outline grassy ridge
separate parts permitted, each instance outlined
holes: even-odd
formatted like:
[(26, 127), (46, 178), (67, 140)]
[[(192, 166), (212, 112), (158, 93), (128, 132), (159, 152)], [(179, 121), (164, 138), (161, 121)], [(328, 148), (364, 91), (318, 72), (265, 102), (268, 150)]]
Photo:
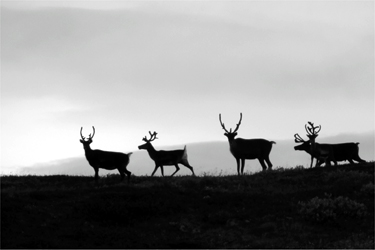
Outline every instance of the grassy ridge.
[(96, 185), (91, 177), (63, 176), (1, 176), (1, 248), (8, 248), (374, 248), (374, 163), (354, 165), (345, 165), (329, 168), (278, 170), (239, 177), (235, 176), (169, 177), (133, 177), (130, 185), (119, 183), (119, 175), (110, 175), (101, 179)]

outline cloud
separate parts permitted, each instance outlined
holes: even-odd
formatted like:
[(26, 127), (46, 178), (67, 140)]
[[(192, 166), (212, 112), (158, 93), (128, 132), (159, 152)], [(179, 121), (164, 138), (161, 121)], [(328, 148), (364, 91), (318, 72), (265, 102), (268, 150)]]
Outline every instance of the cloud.
[(118, 150), (136, 145), (149, 130), (155, 130), (163, 136), (160, 143), (171, 145), (184, 142), (211, 141), (222, 137), (217, 114), (222, 113), (230, 123), (236, 124), (239, 112), (244, 112), (244, 120), (239, 132), (244, 137), (262, 137), (272, 140), (287, 138), (297, 132), (309, 120), (323, 125), (324, 133), (332, 135), (337, 133), (373, 130), (374, 118), (374, 26), (372, 2), (256, 2), (252, 1), (228, 2), (154, 2), (131, 3), (128, 7), (115, 10), (104, 10), (57, 5), (53, 8), (13, 8), (2, 7), (2, 94), (2, 112), (10, 117), (3, 127), (9, 135), (1, 145), (8, 145), (6, 159), (16, 159), (17, 142), (27, 137), (32, 138), (29, 143), (38, 143), (27, 156), (47, 160), (48, 154), (43, 155), (43, 149), (50, 152), (53, 141), (60, 141), (54, 152), (76, 155), (83, 150), (75, 138), (81, 126), (88, 127), (94, 125), (100, 132), (95, 141), (96, 147)]
[[(331, 85), (339, 80), (342, 85), (352, 85), (348, 73), (359, 76), (371, 67), (364, 64), (371, 60), (372, 40), (365, 39), (372, 27), (367, 24), (368, 29), (355, 31), (338, 26), (336, 22), (326, 25), (327, 20), (305, 18), (297, 24), (286, 18), (282, 23), (278, 18), (286, 15), (272, 16), (267, 20), (257, 16), (241, 22), (229, 22), (225, 19), (210, 19), (201, 15), (194, 16), (159, 13), (138, 9), (134, 11), (126, 10), (107, 12), (67, 9), (44, 9), (39, 11), (25, 12), (6, 10), (3, 15), (5, 23), (3, 31), (4, 36), (3, 43), (5, 63), (14, 60), (25, 63), (35, 72), (35, 67), (43, 70), (36, 79), (41, 83), (32, 83), (37, 87), (34, 91), (39, 93), (41, 88), (51, 91), (54, 86), (60, 89), (76, 88), (109, 96), (123, 91), (126, 87), (134, 90), (143, 89), (142, 94), (148, 97), (158, 89), (160, 94), (174, 94), (184, 87), (184, 94), (192, 96), (201, 95), (207, 96), (210, 92), (221, 93), (227, 85), (248, 90), (256, 88), (276, 92), (271, 87), (276, 87), (280, 82), (297, 89), (301, 86), (314, 94), (323, 86), (339, 92), (344, 90)], [(63, 84), (51, 82), (48, 86), (39, 85), (47, 80), (41, 78), (46, 69), (64, 80), (64, 75), (77, 77), (75, 81), (67, 81)], [(352, 65), (362, 65), (355, 69)], [(69, 91), (69, 95), (76, 96)]]

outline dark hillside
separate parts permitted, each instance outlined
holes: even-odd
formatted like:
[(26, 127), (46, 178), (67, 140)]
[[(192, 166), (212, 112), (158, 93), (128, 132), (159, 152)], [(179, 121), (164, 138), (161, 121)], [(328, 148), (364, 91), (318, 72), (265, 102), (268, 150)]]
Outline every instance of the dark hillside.
[(244, 176), (162, 177), (133, 177), (130, 185), (118, 182), (119, 175), (110, 175), (100, 179), (99, 184), (95, 184), (92, 177), (64, 176), (1, 176), (1, 248), (374, 248), (374, 163), (354, 165), (345, 165), (308, 169), (281, 169)]

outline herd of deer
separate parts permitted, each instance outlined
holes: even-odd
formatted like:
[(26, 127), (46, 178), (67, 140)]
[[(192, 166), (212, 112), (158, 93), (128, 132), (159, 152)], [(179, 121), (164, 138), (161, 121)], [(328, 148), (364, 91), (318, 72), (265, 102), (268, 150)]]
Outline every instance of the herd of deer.
[[(303, 143), (293, 148), (297, 150), (305, 151), (311, 155), (311, 161), (310, 168), (312, 167), (313, 159), (316, 158), (316, 167), (324, 163), (329, 167), (332, 160), (336, 166), (338, 161), (343, 161), (347, 160), (353, 164), (353, 160), (360, 162), (366, 162), (358, 156), (358, 143), (324, 144), (320, 144), (315, 141), (322, 126), (314, 126), (313, 122), (308, 122), (305, 127), (307, 133), (308, 141), (303, 140), (299, 134), (294, 135), (296, 143)], [(242, 120), (242, 112), (239, 121), (234, 131), (226, 129), (221, 119), (221, 114), (219, 114), (219, 120), (222, 127), (225, 132), (224, 134), (228, 139), (231, 153), (235, 157), (237, 164), (237, 172), (239, 176), (244, 173), (245, 159), (258, 159), (262, 167), (263, 171), (267, 169), (266, 162), (270, 171), (273, 165), (270, 161), (269, 157), (272, 147), (276, 142), (263, 139), (249, 139), (235, 138)], [(83, 145), (85, 152), (86, 159), (95, 171), (95, 180), (98, 180), (99, 168), (110, 170), (118, 169), (122, 181), (126, 175), (129, 183), (131, 172), (127, 170), (131, 153), (126, 154), (118, 152), (114, 152), (98, 150), (92, 150), (90, 145), (95, 134), (95, 128), (93, 127), (93, 134), (86, 138), (82, 135), (82, 126), (80, 132), (81, 137), (80, 141)], [(181, 150), (173, 150), (167, 151), (161, 150), (157, 150), (152, 146), (151, 142), (158, 138), (156, 137), (157, 133), (153, 133), (149, 132), (150, 138), (144, 137), (142, 141), (146, 142), (137, 148), (147, 150), (150, 157), (156, 164), (151, 176), (153, 176), (159, 167), (164, 177), (164, 171), (163, 166), (168, 165), (174, 165), (176, 169), (172, 176), (176, 174), (180, 169), (178, 164), (182, 164), (191, 170), (192, 174), (195, 175), (193, 168), (189, 163), (186, 150), (186, 146)]]

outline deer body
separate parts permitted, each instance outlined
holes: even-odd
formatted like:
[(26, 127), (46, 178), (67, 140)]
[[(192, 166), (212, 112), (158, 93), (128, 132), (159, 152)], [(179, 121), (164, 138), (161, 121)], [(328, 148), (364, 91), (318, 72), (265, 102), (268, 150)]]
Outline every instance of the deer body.
[(360, 158), (359, 155), (359, 144), (358, 142), (356, 143), (352, 142), (350, 143), (330, 144), (333, 150), (334, 157), (335, 161), (334, 161), (336, 166), (337, 165), (337, 161), (342, 161), (348, 160), (351, 164), (355, 163), (352, 161), (354, 160), (358, 162), (366, 162), (366, 161)]
[[(229, 142), (230, 147), (230, 151), (235, 158), (246, 159), (256, 159), (261, 158), (266, 159), (269, 155), (272, 148), (273, 141), (271, 142), (267, 140), (263, 139), (250, 139), (236, 138)], [(251, 150), (247, 149), (251, 148)]]
[(307, 137), (309, 138), (309, 141), (305, 141), (297, 134), (294, 135), (296, 143), (303, 142), (303, 144), (295, 147), (295, 150), (304, 150), (310, 154), (311, 155), (311, 159), (310, 168), (312, 168), (313, 160), (315, 158), (317, 159), (315, 167), (316, 167), (321, 164), (318, 163), (323, 160), (327, 164), (325, 165), (330, 165), (330, 161), (327, 159), (333, 159), (334, 162), (335, 160), (332, 147), (328, 144), (322, 144), (316, 143), (315, 139), (318, 137), (318, 133), (320, 132), (321, 128), (321, 126), (314, 126), (314, 123), (310, 122), (308, 122), (308, 126), (306, 123), (305, 125), (305, 129), (307, 133)]
[[(359, 157), (359, 149), (358, 144), (360, 143), (355, 143), (351, 142), (351, 143), (329, 144), (323, 144), (315, 143), (319, 146), (318, 147), (331, 149), (332, 153), (333, 154), (328, 154), (328, 158), (327, 159), (326, 164), (330, 165), (330, 162), (333, 161), (336, 167), (338, 161), (349, 161), (352, 165), (354, 162), (354, 160), (358, 162), (365, 162), (364, 160)], [(295, 150), (299, 150), (304, 151), (311, 155), (312, 155), (310, 143), (310, 141), (303, 141), (303, 143), (299, 145), (294, 147)], [(324, 159), (317, 159), (318, 163), (316, 164), (319, 166), (326, 160)]]
[(311, 155), (311, 161), (310, 168), (312, 167), (313, 157), (317, 159), (316, 163), (316, 167), (322, 163), (322, 160), (324, 160), (327, 166), (330, 165), (330, 161), (334, 162), (335, 166), (337, 165), (337, 161), (343, 161), (347, 160), (353, 164), (353, 160), (360, 162), (366, 162), (360, 158), (358, 154), (359, 149), (358, 146), (359, 143), (352, 143), (330, 144), (320, 144), (315, 142), (315, 140), (318, 136), (318, 134), (321, 130), (321, 126), (314, 126), (313, 122), (308, 122), (309, 126), (306, 123), (305, 127), (309, 141), (304, 140), (297, 134), (294, 135), (296, 143), (303, 143), (295, 147), (295, 150), (303, 150)]
[(164, 171), (163, 166), (169, 165), (173, 165), (176, 167), (176, 171), (170, 176), (174, 176), (180, 169), (178, 164), (182, 164), (191, 170), (193, 175), (195, 175), (193, 168), (189, 163), (187, 155), (186, 146), (181, 150), (171, 150), (167, 151), (163, 150), (156, 150), (150, 142), (156, 139), (156, 131), (153, 135), (149, 132), (151, 136), (148, 140), (145, 136), (143, 139), (146, 143), (139, 146), (138, 148), (141, 149), (147, 150), (150, 157), (155, 163), (155, 167), (152, 173), (152, 177), (160, 166), (161, 172), (164, 177)]
[(258, 159), (264, 172), (267, 168), (267, 167), (264, 161), (266, 161), (269, 170), (271, 170), (273, 165), (270, 161), (269, 156), (272, 148), (272, 144), (276, 144), (274, 141), (270, 141), (263, 139), (251, 139), (235, 138), (242, 119), (242, 112), (241, 115), (240, 120), (236, 128), (232, 133), (232, 129), (229, 131), (227, 130), (221, 120), (221, 114), (219, 115), (219, 119), (222, 126), (226, 133), (224, 134), (228, 139), (229, 144), (230, 148), (230, 151), (236, 160), (237, 164), (237, 169), (238, 175), (243, 174), (246, 159)]
[(304, 151), (311, 155), (311, 160), (310, 169), (312, 166), (313, 162), (313, 158), (316, 158), (317, 162), (316, 161), (316, 166), (320, 166), (325, 161), (326, 165), (330, 165), (330, 161), (334, 161), (336, 166), (336, 163), (337, 165), (334, 155), (332, 155), (332, 149), (331, 145), (327, 144), (323, 144), (315, 143), (315, 151), (313, 151), (309, 141), (306, 142), (293, 148), (296, 150)]
[(117, 169), (121, 176), (121, 180), (123, 180), (126, 173), (129, 183), (130, 179), (131, 172), (127, 170), (127, 165), (129, 164), (130, 158), (131, 153), (126, 154), (118, 152), (105, 151), (99, 150), (92, 150), (90, 146), (93, 137), (95, 133), (95, 130), (93, 126), (94, 132), (93, 136), (91, 133), (89, 137), (86, 141), (86, 138), (82, 136), (82, 127), (81, 130), (81, 135), (82, 139), (79, 141), (83, 144), (86, 158), (89, 163), (89, 165), (93, 167), (95, 172), (95, 181), (98, 181), (99, 176), (98, 176), (100, 168), (108, 170), (112, 170)]
[(92, 150), (89, 146), (88, 149), (85, 148), (85, 155), (87, 160), (92, 167), (103, 168), (101, 169), (111, 170), (118, 169), (118, 162), (123, 162), (124, 164), (122, 165), (127, 165), (129, 162), (129, 155), (133, 154), (132, 153), (126, 154), (118, 152), (113, 152), (98, 150)]

